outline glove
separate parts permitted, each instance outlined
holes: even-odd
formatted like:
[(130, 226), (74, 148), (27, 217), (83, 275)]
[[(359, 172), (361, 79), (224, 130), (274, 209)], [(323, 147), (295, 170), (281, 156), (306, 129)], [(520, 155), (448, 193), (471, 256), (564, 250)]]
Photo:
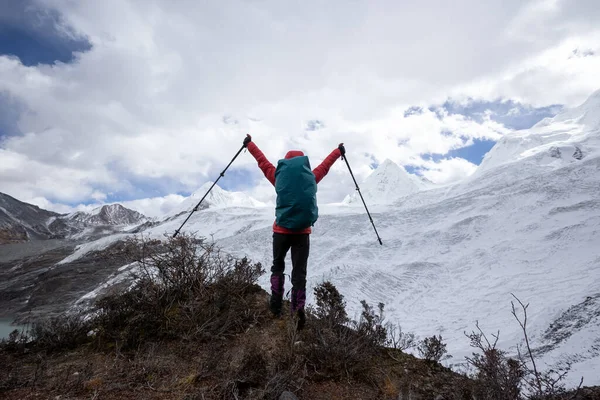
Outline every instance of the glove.
[(243, 142), (243, 146), (245, 149), (252, 140), (251, 135), (247, 134), (247, 135)]
[(344, 143), (340, 143), (338, 147), (339, 151), (340, 150), (342, 157), (344, 156), (346, 151), (345, 152), (345, 148), (343, 144)]

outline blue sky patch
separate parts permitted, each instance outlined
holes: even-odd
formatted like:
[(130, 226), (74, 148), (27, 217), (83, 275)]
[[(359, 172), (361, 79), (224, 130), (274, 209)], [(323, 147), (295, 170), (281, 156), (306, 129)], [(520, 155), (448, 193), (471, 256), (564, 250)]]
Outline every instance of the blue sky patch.
[[(217, 184), (219, 186), (223, 189), (230, 191), (243, 191), (252, 188), (256, 183), (257, 175), (256, 171), (249, 169), (236, 168), (230, 167), (225, 173), (224, 177), (221, 178)], [(209, 180), (214, 182), (219, 176), (222, 169), (220, 171), (214, 174), (214, 177), (209, 177)], [(256, 169), (260, 174), (260, 176), (266, 179), (256, 165)]]
[(0, 92), (0, 143), (3, 138), (20, 134), (18, 126), (19, 115), (23, 110), (23, 106), (6, 93)]
[(485, 154), (490, 151), (496, 142), (492, 140), (486, 140), (474, 139), (472, 145), (467, 146), (451, 150), (445, 154), (434, 153), (421, 155), (423, 160), (430, 161), (437, 163), (444, 159), (451, 158), (463, 158), (476, 165), (480, 164)]
[(479, 165), (482, 161), (485, 154), (489, 152), (495, 144), (496, 142), (492, 140), (486, 140), (474, 139), (474, 143), (472, 145), (452, 150), (446, 155), (446, 158), (454, 158), (456, 157), (465, 159), (469, 161), (474, 164)]
[(85, 52), (91, 48), (91, 44), (84, 38), (79, 38), (74, 32), (64, 33), (67, 28), (59, 13), (53, 10), (43, 9), (35, 2), (31, 0), (23, 0), (19, 1), (3, 1), (0, 7), (0, 55), (8, 55), (18, 57), (25, 66), (35, 66), (41, 64), (53, 64), (57, 61), (67, 63), (74, 61), (76, 52)]
[[(126, 181), (129, 185), (128, 189), (115, 192), (108, 192), (106, 202), (114, 202), (134, 200), (144, 198), (161, 197), (171, 193), (179, 193), (180, 185), (176, 182), (172, 180), (163, 178), (138, 178), (140, 177), (129, 176)], [(184, 195), (190, 195), (188, 193)]]
[(410, 174), (417, 175), (422, 175), (422, 169), (419, 167), (414, 166), (410, 165), (404, 165), (405, 170)]
[[(514, 130), (528, 129), (544, 118), (553, 117), (562, 110), (563, 106), (557, 104), (538, 108), (511, 100), (481, 101), (471, 100), (465, 103), (460, 103), (449, 99), (442, 104), (428, 107), (429, 111), (434, 112), (439, 120), (443, 119), (445, 115), (462, 115), (479, 123), (483, 123), (487, 116), (492, 120)], [(437, 163), (444, 159), (451, 158), (463, 158), (476, 165), (481, 163), (486, 153), (490, 151), (496, 142), (492, 140), (484, 140), (474, 139), (472, 145), (467, 146), (452, 150), (445, 154), (422, 154), (422, 160), (432, 161)], [(422, 113), (422, 107), (411, 107), (405, 111), (404, 116), (418, 115)], [(406, 165), (406, 170), (410, 173), (419, 174), (422, 168)], [(442, 136), (455, 136), (454, 132), (442, 131)], [(460, 136), (465, 143), (469, 138)], [(399, 143), (400, 147), (406, 143)]]
[(422, 108), (417, 106), (412, 106), (414, 107), (409, 107), (404, 113), (404, 118), (408, 117), (412, 115), (420, 115), (423, 113), (423, 109)]
[(530, 128), (538, 122), (545, 118), (554, 116), (562, 110), (563, 106), (556, 104), (544, 107), (537, 108), (510, 100), (503, 101), (499, 100), (493, 101), (479, 101), (471, 100), (465, 104), (462, 104), (449, 99), (440, 106), (434, 106), (430, 107), (431, 111), (436, 113), (440, 119), (444, 111), (451, 115), (456, 114), (463, 115), (477, 122), (482, 123), (485, 119), (486, 113), (489, 113), (490, 119), (496, 122), (501, 123), (508, 128), (518, 130)]

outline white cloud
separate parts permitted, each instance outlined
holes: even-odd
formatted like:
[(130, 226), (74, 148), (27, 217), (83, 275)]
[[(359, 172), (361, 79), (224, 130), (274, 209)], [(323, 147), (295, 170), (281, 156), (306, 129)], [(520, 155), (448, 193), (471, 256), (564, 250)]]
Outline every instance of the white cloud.
[(22, 198), (18, 200), (31, 204), (35, 205), (43, 209), (55, 212), (61, 214), (65, 214), (70, 213), (74, 211), (73, 207), (68, 206), (63, 204), (58, 204), (54, 203), (43, 197), (37, 197), (33, 198)]
[[(162, 197), (147, 198), (135, 200), (117, 202), (128, 208), (139, 212), (151, 218), (164, 216), (174, 210), (186, 197), (175, 194), (170, 194)], [(79, 211), (89, 212), (96, 208), (106, 204), (101, 202), (88, 204), (80, 204), (76, 206), (71, 206), (52, 202), (43, 197), (19, 199), (27, 203), (36, 205), (41, 208), (63, 214), (67, 214)]]
[(423, 176), (435, 183), (444, 184), (455, 182), (467, 177), (474, 173), (477, 167), (476, 165), (462, 158), (452, 158), (448, 159), (443, 159), (438, 162), (427, 162), (423, 164), (427, 169), (423, 171)]
[(169, 213), (185, 199), (184, 196), (173, 194), (171, 194), (166, 196), (121, 202), (120, 203), (126, 207), (137, 211), (149, 217), (159, 217)]
[[(206, 181), (215, 179), (237, 150), (248, 131), (274, 164), (290, 147), (305, 150), (315, 165), (343, 141), (358, 180), (367, 176), (370, 162), (389, 158), (397, 162), (432, 167), (431, 174), (442, 182), (467, 173), (472, 168), (458, 160), (443, 164), (453, 173), (419, 161), (421, 153), (446, 153), (477, 138), (496, 139), (508, 131), (489, 119), (480, 124), (458, 115), (438, 117), (429, 111), (406, 118), (403, 113), (408, 106), (439, 103), (451, 95), (457, 99), (470, 96), (492, 100), (504, 96), (539, 105), (576, 102), (600, 86), (600, 40), (595, 22), (600, 12), (593, 1), (484, 2), (469, 0), (452, 3), (440, 0), (426, 3), (402, 1), (317, 2), (287, 3), (271, 0), (256, 2), (228, 0), (218, 2), (122, 0), (68, 2), (41, 0), (37, 3), (60, 10), (67, 31), (86, 35), (94, 46), (74, 63), (25, 67), (12, 57), (0, 56), (0, 92), (6, 93), (24, 109), (17, 123), (23, 134), (0, 141), (0, 190), (24, 199), (45, 198), (57, 204), (104, 201), (116, 193), (136, 195), (141, 184), (157, 188), (137, 205), (151, 214), (168, 208), (171, 200), (158, 200), (168, 193), (193, 191)], [(337, 201), (354, 188), (345, 166), (339, 161), (319, 187), (320, 201)], [(273, 190), (257, 173), (251, 193), (263, 200), (272, 199)], [(257, 172), (256, 163), (244, 152), (234, 165)], [(307, 120), (323, 120), (325, 128), (306, 132)], [(574, 46), (597, 55), (570, 58)], [(223, 124), (224, 114), (239, 124)]]

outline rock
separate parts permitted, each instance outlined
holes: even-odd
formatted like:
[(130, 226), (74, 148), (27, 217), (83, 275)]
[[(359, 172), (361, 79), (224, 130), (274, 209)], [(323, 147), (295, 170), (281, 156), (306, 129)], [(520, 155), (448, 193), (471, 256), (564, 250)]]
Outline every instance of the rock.
[(549, 149), (549, 153), (551, 157), (556, 158), (561, 158), (561, 153), (560, 149), (554, 146), (553, 146)]

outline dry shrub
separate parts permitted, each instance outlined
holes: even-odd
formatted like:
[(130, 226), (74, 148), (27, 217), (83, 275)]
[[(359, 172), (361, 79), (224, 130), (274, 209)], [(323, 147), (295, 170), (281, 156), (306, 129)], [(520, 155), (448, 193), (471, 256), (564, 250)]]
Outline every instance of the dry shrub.
[(334, 285), (330, 282), (326, 281), (317, 286), (314, 290), (316, 302), (316, 308), (314, 311), (314, 316), (322, 320), (330, 326), (343, 325), (349, 321), (346, 310), (346, 304), (342, 296)]
[(494, 341), (490, 342), (487, 337), (480, 328), (478, 323), (476, 325), (478, 332), (474, 331), (466, 335), (470, 340), (470, 345), (482, 353), (473, 353), (472, 357), (466, 357), (467, 361), (476, 371), (473, 377), (475, 381), (474, 389), (474, 393), (477, 398), (483, 400), (519, 400), (521, 392), (521, 381), (524, 375), (524, 371), (519, 361), (508, 357), (505, 351), (501, 350), (496, 347), (499, 337), (499, 332), (494, 336)]
[(31, 329), (27, 334), (35, 347), (47, 351), (60, 351), (75, 348), (81, 344), (89, 342), (89, 333), (92, 328), (91, 322), (84, 312), (74, 312), (72, 313), (67, 313), (51, 318), (39, 321), (33, 323)]
[(15, 329), (9, 334), (8, 338), (0, 340), (0, 350), (11, 352), (23, 352), (27, 348), (27, 344), (30, 339), (30, 337), (28, 333), (30, 329), (27, 327), (25, 328)]
[(21, 329), (14, 329), (7, 339), (0, 341), (0, 349), (11, 352), (25, 353), (33, 349), (42, 350), (48, 352), (61, 351), (75, 348), (81, 344), (89, 342), (89, 333), (92, 327), (90, 319), (82, 312), (78, 311), (74, 311), (43, 319), (34, 322)]
[(415, 347), (418, 345), (418, 341), (414, 333), (404, 332), (400, 324), (387, 324), (386, 328), (388, 335), (387, 346), (393, 349), (402, 351), (403, 352), (407, 350)]
[(420, 342), (417, 348), (419, 353), (421, 357), (428, 361), (434, 362), (438, 362), (451, 357), (447, 353), (446, 346), (441, 335), (435, 335), (426, 338)]
[(471, 346), (479, 350), (479, 353), (473, 353), (472, 357), (466, 357), (468, 364), (474, 367), (475, 372), (472, 377), (474, 381), (474, 394), (478, 399), (487, 400), (518, 400), (522, 399), (537, 400), (572, 400), (580, 398), (583, 377), (578, 387), (570, 391), (565, 388), (564, 380), (571, 367), (571, 362), (567, 360), (545, 371), (538, 368), (537, 361), (532, 350), (527, 329), (528, 316), (527, 311), (529, 305), (521, 302), (517, 297), (513, 296), (520, 306), (520, 310), (511, 302), (513, 315), (521, 328), (525, 346), (518, 346), (518, 353), (516, 358), (509, 358), (506, 352), (496, 347), (499, 336), (499, 332), (493, 336), (495, 340), (491, 343), (476, 322), (477, 331), (466, 335), (470, 340)]
[(345, 309), (345, 303), (343, 297), (331, 282), (324, 282), (314, 289), (317, 307), (307, 309), (307, 328), (303, 335), (303, 345), (297, 350), (308, 365), (308, 369), (315, 372), (310, 376), (317, 379), (340, 378), (351, 378), (371, 381), (375, 366), (373, 360), (380, 353), (381, 347), (385, 344), (387, 335), (383, 322), (383, 304), (379, 304), (379, 313), (376, 313), (370, 305), (362, 301), (363, 309), (359, 321), (349, 321)]
[(573, 400), (577, 398), (583, 383), (583, 376), (581, 379), (578, 387), (571, 391), (566, 390), (564, 381), (567, 375), (570, 372), (572, 363), (568, 359), (560, 362), (556, 365), (548, 370), (541, 370), (539, 369), (531, 347), (527, 326), (528, 318), (527, 311), (529, 304), (525, 304), (513, 294), (512, 295), (519, 304), (522, 315), (520, 317), (514, 302), (511, 302), (512, 309), (511, 313), (520, 326), (525, 344), (524, 350), (522, 346), (518, 346), (518, 358), (523, 374), (522, 380), (528, 393), (527, 398), (533, 400)]
[(135, 282), (129, 290), (108, 295), (100, 299), (95, 305), (97, 336), (100, 342), (122, 342), (125, 347), (134, 347), (147, 340), (171, 339), (180, 338), (194, 340), (219, 337), (240, 332), (264, 316), (252, 306), (254, 297), (262, 290), (255, 282), (264, 271), (260, 263), (250, 263), (247, 258), (237, 259), (223, 253), (212, 244), (206, 244), (204, 240), (182, 234), (165, 242), (136, 239), (130, 240), (125, 251), (138, 266), (135, 273)]

